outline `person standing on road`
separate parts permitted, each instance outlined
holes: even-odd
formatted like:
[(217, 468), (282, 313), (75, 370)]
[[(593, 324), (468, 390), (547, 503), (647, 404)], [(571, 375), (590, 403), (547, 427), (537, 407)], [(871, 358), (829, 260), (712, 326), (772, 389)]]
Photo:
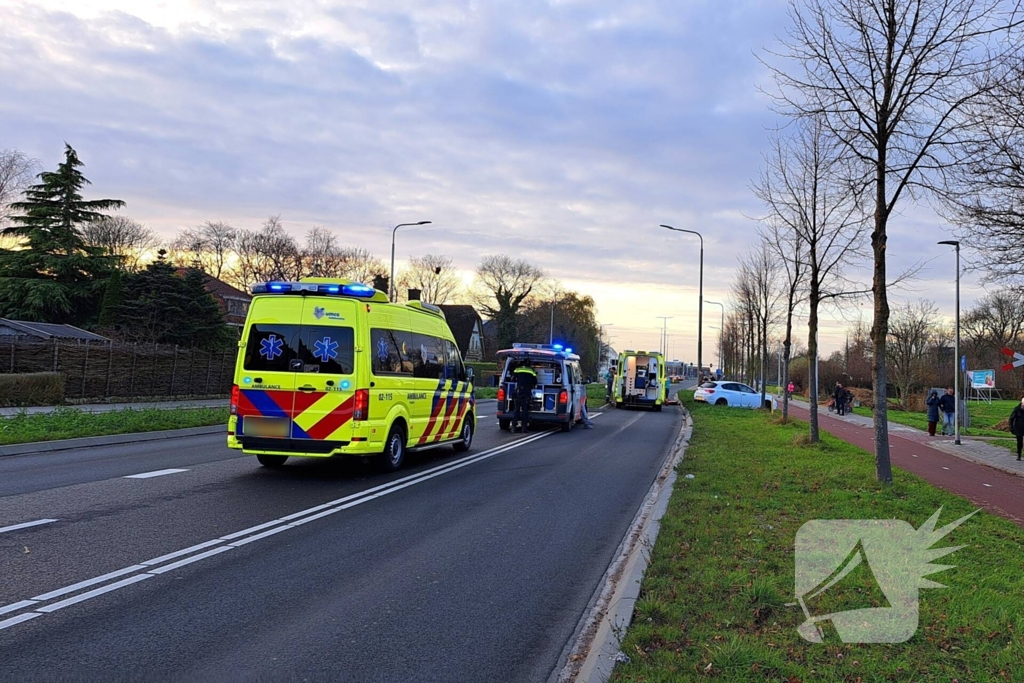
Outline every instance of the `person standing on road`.
[(606, 374), (606, 403), (611, 403), (612, 400), (613, 388), (616, 376), (616, 369), (614, 366), (610, 366)]
[(943, 420), (942, 435), (955, 435), (956, 396), (954, 394), (954, 388), (948, 387), (945, 395), (939, 398), (939, 408), (943, 415)]
[(940, 398), (936, 390), (933, 389), (926, 400), (927, 410), (928, 434), (935, 437), (936, 431), (936, 426), (939, 420), (939, 410)]
[(1010, 430), (1016, 436), (1017, 458), (1019, 462), (1022, 458), (1022, 447), (1024, 447), (1024, 398), (1022, 398), (1019, 404), (1015, 407), (1010, 416), (1009, 421)]
[(523, 365), (513, 370), (516, 385), (515, 408), (512, 424), (512, 432), (526, 432), (529, 427), (529, 410), (532, 399), (532, 391), (537, 383), (537, 374), (529, 365)]

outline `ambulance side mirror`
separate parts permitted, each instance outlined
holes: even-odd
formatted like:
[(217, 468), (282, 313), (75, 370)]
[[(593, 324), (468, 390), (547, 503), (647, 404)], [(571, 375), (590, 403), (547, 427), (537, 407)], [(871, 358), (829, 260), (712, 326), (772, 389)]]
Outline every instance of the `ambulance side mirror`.
[(466, 373), (466, 377), (468, 382), (472, 383), (474, 382), (475, 372), (473, 367), (467, 367), (465, 371)]

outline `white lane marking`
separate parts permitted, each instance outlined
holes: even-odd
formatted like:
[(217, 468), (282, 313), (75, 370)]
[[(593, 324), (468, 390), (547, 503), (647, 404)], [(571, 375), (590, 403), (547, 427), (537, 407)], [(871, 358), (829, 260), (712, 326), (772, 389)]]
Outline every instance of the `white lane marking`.
[(943, 466), (942, 465), (942, 469), (947, 470), (948, 470), (951, 468)]
[(43, 615), (40, 613), (32, 612), (28, 612), (0, 622), (0, 630), (4, 629)]
[(195, 556), (184, 559), (166, 566), (151, 570), (148, 574), (156, 575), (164, 573), (220, 553), (233, 549), (231, 546), (225, 546), (213, 549)]
[(120, 581), (87, 592), (43, 607), (36, 608), (36, 612), (49, 613), (63, 608), (118, 589), (125, 586), (133, 584), (146, 579), (152, 578), (153, 574), (145, 573), (129, 577)]
[(33, 597), (32, 599), (38, 601), (45, 601), (104, 581), (113, 578), (146, 568), (141, 564), (131, 566), (123, 568), (94, 578), (83, 581)]
[(35, 604), (39, 601), (35, 600), (24, 600), (17, 603), (12, 604), (2, 608), (0, 608), (0, 615), (21, 609), (24, 607), (30, 606)]
[(0, 533), (3, 533), (20, 529), (32, 527), (40, 525), (52, 523), (58, 521), (57, 519), (43, 519), (35, 521), (17, 524), (4, 527), (0, 527)]
[[(257, 530), (275, 527), (219, 548), (131, 577), (59, 602), (41, 607), (0, 623), (0, 630), (13, 626), (45, 613), (49, 613), (163, 573), (298, 526), (310, 521), (362, 504), (416, 484), (501, 454), (553, 434), (553, 430), (521, 438), (453, 463), (449, 463), (384, 484), (320, 505), (232, 534), (158, 557), (141, 564), (134, 565), (43, 594), (34, 598), (0, 608), (0, 614), (32, 605), (119, 576), (147, 568), (153, 564), (238, 537)], [(315, 513), (307, 519), (296, 519)]]
[(912, 454), (912, 458), (913, 457), (917, 458), (919, 456), (915, 454)]
[(992, 486), (991, 484), (983, 483), (983, 486), (991, 488)]
[(144, 479), (162, 476), (177, 473), (190, 471), (187, 469), (166, 469), (126, 476), (122, 478)]

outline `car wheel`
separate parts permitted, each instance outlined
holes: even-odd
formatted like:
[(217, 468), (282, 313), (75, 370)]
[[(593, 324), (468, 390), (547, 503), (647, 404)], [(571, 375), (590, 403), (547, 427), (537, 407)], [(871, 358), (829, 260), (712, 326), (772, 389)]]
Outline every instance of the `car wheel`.
[(726, 398), (721, 398), (717, 400), (716, 401), (714, 405), (719, 406), (728, 406), (728, 402)]
[(569, 432), (572, 430), (573, 424), (571, 417), (568, 421), (561, 423), (560, 427), (562, 432)]
[(505, 419), (499, 419), (499, 428), (505, 431), (509, 431), (511, 427), (511, 420)]
[(473, 423), (471, 416), (467, 416), (464, 421), (461, 433), (461, 439), (453, 444), (453, 448), (455, 452), (465, 452), (469, 450), (471, 446), (473, 437)]
[(379, 463), (382, 470), (386, 472), (393, 472), (398, 470), (403, 465), (406, 447), (406, 440), (405, 431), (401, 425), (394, 425), (390, 431), (385, 442), (385, 447), (383, 452), (379, 457)]
[(662, 410), (662, 404), (656, 404), (653, 408), (654, 411), (657, 412), (661, 412)]
[(259, 454), (257, 457), (258, 462), (264, 467), (273, 468), (279, 468), (283, 466), (287, 460), (289, 456)]

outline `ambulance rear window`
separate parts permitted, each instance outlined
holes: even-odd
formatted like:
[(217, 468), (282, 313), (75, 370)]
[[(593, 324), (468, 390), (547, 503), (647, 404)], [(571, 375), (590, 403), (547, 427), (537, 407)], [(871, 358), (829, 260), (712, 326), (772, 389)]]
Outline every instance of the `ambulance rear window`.
[(243, 363), (244, 370), (256, 372), (315, 372), (331, 374), (352, 374), (354, 363), (354, 333), (352, 328), (328, 326), (310, 326), (271, 324), (255, 324), (250, 327)]

